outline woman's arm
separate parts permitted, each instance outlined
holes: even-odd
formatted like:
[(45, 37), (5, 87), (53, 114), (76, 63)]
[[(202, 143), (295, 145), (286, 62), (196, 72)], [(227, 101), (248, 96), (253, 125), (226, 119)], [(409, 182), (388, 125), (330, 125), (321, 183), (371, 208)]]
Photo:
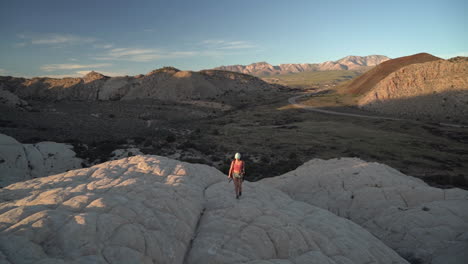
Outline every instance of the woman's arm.
[(228, 178), (231, 178), (232, 177), (233, 165), (234, 162), (232, 160), (228, 175)]

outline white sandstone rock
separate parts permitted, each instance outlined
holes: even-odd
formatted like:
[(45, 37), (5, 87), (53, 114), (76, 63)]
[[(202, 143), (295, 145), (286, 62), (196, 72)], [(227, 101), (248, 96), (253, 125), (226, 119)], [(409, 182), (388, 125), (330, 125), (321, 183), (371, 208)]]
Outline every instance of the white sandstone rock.
[(51, 142), (42, 142), (35, 144), (21, 144), (13, 138), (0, 133), (0, 186), (4, 186), (16, 182), (63, 172), (72, 169), (81, 168), (82, 159), (77, 158), (72, 146), (66, 144)]
[[(236, 200), (228, 183), (223, 182), (214, 185), (206, 190), (206, 208), (199, 227), (198, 232), (188, 259), (188, 263), (338, 263), (406, 263), (395, 252), (384, 246), (382, 242), (356, 224), (346, 219), (337, 217), (333, 214), (327, 211), (305, 203), (293, 200), (287, 195), (276, 189), (268, 187), (261, 183), (248, 183), (244, 188), (244, 193), (240, 200)], [(231, 194), (226, 197), (226, 193)]]
[(0, 106), (3, 105), (7, 107), (13, 107), (29, 109), (30, 107), (28, 103), (24, 100), (20, 99), (18, 96), (3, 88), (3, 84), (0, 84)]
[(295, 170), (278, 177), (264, 179), (260, 182), (277, 188), (289, 194), (293, 198), (328, 210), (340, 216), (345, 217), (364, 227), (401, 255), (409, 259), (418, 260), (424, 263), (441, 263), (438, 259), (446, 260), (450, 258), (455, 263), (467, 263), (468, 235), (468, 192), (460, 189), (440, 189), (429, 186), (421, 180), (403, 174), (396, 170), (384, 165), (376, 163), (370, 163), (354, 158), (344, 158), (325, 161), (316, 159), (308, 162)]
[(234, 198), (232, 183), (228, 184), (226, 176), (219, 171), (206, 165), (190, 164), (156, 156), (134, 156), (52, 176), (35, 179), (10, 185), (0, 190), (0, 260), (6, 259), (13, 263), (240, 263), (388, 263), (408, 263), (391, 249), (358, 225), (324, 210), (302, 202), (294, 201), (285, 193), (262, 184), (245, 182), (244, 193), (239, 201)]

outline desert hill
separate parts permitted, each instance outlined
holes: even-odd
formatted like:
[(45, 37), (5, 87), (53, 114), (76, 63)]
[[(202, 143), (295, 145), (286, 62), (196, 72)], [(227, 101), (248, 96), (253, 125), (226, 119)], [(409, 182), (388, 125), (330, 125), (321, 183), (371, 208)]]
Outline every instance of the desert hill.
[(0, 77), (0, 85), (6, 90), (22, 99), (71, 100), (84, 100), (88, 101), (107, 100), (123, 100), (142, 99), (146, 98), (164, 100), (204, 99), (217, 97), (229, 93), (242, 93), (275, 89), (277, 86), (268, 84), (258, 78), (239, 73), (213, 70), (207, 70), (198, 72), (180, 71), (170, 66), (151, 72), (145, 75), (114, 77), (108, 77), (95, 72), (91, 72), (81, 78), (67, 78), (59, 79), (38, 77), (30, 79), (7, 77)]
[[(468, 115), (468, 61), (461, 59), (448, 60), (437, 60), (421, 63), (416, 63), (402, 67), (392, 72), (375, 84), (358, 102), (360, 107), (380, 113), (405, 117), (427, 119), (442, 122), (466, 122)], [(356, 90), (366, 90), (373, 83), (369, 81)], [(367, 80), (376, 80), (375, 78), (380, 76), (375, 74)]]
[(272, 75), (296, 73), (300, 72), (317, 71), (344, 70), (355, 70), (363, 67), (374, 66), (390, 59), (388, 57), (381, 55), (371, 55), (369, 56), (348, 56), (336, 61), (329, 61), (321, 63), (309, 64), (311, 63), (293, 64), (282, 64), (274, 66), (266, 62), (253, 63), (249, 65), (241, 65), (221, 66), (214, 69), (236, 72), (258, 76), (265, 76)]
[(346, 88), (346, 92), (353, 94), (363, 94), (369, 92), (378, 82), (382, 80), (390, 74), (398, 70), (403, 67), (408, 65), (427, 62), (429, 61), (440, 60), (440, 58), (434, 56), (426, 53), (421, 53), (413, 55), (402, 57), (385, 61), (365, 73), (352, 81)]
[(437, 189), (383, 165), (365, 162), (358, 159), (312, 160), (291, 173), (253, 183), (245, 182), (242, 198), (235, 200), (232, 185), (220, 171), (205, 165), (186, 163), (157, 156), (134, 156), (56, 175), (12, 184), (0, 190), (0, 261), (7, 263), (264, 263), (407, 263), (401, 256), (414, 263), (465, 263), (468, 257), (466, 239), (468, 227), (468, 192), (458, 189)]

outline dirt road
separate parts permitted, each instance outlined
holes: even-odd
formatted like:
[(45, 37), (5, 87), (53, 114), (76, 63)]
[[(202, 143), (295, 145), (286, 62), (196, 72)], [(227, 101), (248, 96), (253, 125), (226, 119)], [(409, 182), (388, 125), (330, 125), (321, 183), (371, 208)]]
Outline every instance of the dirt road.
[[(410, 121), (420, 123), (419, 121), (412, 120), (399, 118), (387, 117), (375, 115), (369, 115), (359, 114), (340, 112), (329, 110), (319, 108), (298, 103), (297, 102), (298, 99), (318, 93), (319, 92), (311, 93), (291, 97), (287, 100), (293, 107), (305, 109), (311, 111), (327, 114), (345, 116), (374, 119), (386, 120), (401, 121)], [(439, 123), (439, 125), (444, 126), (454, 127), (461, 128), (468, 128), (468, 126), (456, 124), (444, 123)]]

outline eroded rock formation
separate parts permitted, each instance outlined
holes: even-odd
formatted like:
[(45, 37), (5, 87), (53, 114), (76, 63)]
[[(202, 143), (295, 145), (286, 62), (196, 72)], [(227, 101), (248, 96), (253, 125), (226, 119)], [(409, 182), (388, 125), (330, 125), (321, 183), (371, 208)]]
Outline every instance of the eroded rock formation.
[(18, 181), (28, 180), (34, 178), (46, 176), (62, 172), (73, 169), (81, 168), (82, 159), (76, 157), (72, 146), (66, 144), (51, 142), (42, 142), (34, 144), (21, 144), (13, 138), (6, 135), (0, 134), (0, 186), (2, 187)]

